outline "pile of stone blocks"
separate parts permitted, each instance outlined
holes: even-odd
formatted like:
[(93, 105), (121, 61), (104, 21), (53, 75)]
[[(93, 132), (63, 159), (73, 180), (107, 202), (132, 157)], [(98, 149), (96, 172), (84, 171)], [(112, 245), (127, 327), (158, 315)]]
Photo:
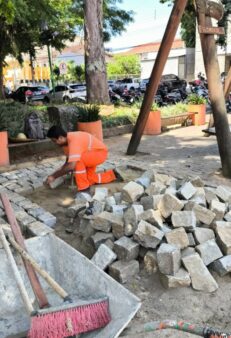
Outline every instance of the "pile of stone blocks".
[[(163, 285), (168, 288), (186, 286), (191, 286), (196, 290), (207, 292), (213, 292), (219, 287), (211, 272), (215, 270), (221, 277), (231, 272), (231, 188), (224, 186), (213, 187), (204, 185), (203, 181), (198, 177), (186, 180), (180, 180), (164, 174), (159, 174), (152, 170), (148, 170), (139, 178), (124, 185), (121, 191), (110, 195), (106, 188), (96, 188), (95, 196), (76, 201), (76, 205), (71, 208), (77, 210), (74, 214), (80, 217), (79, 230), (83, 237), (83, 241), (93, 246), (95, 253), (92, 259), (94, 263), (106, 271), (119, 282), (124, 283), (131, 277), (139, 273), (140, 266), (144, 266), (148, 273), (159, 272)], [(94, 206), (94, 215), (87, 216), (84, 209), (90, 204)]]

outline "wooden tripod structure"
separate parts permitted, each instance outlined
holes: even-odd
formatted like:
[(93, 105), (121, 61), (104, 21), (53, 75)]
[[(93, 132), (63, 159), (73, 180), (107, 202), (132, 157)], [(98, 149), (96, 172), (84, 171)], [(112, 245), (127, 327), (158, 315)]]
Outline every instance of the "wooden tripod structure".
[(228, 74), (225, 80), (224, 89), (224, 95), (227, 100), (229, 94), (231, 90), (231, 66), (228, 73)]
[[(221, 160), (223, 176), (231, 177), (231, 135), (228, 122), (223, 89), (220, 78), (220, 73), (216, 49), (214, 34), (224, 34), (224, 29), (219, 27), (213, 27), (211, 17), (220, 20), (223, 14), (223, 7), (219, 0), (195, 0), (195, 8), (196, 10), (203, 56), (206, 74), (208, 81), (208, 85), (211, 101), (218, 145)], [(146, 124), (153, 100), (158, 88), (159, 82), (178, 28), (188, 0), (175, 0), (174, 4), (156, 60), (150, 77), (149, 84), (144, 97), (139, 115), (127, 150), (127, 155), (134, 155), (138, 147)]]

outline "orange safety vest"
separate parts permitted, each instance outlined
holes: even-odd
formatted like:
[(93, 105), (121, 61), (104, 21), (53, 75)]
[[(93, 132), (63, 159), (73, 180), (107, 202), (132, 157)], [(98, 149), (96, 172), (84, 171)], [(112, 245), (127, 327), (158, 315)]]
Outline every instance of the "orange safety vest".
[(75, 162), (80, 161), (82, 154), (88, 151), (97, 150), (107, 150), (107, 148), (105, 144), (101, 141), (91, 134), (84, 132), (80, 131), (76, 131), (78, 132), (71, 132), (67, 133), (67, 141), (68, 145), (64, 148), (63, 146), (65, 155), (68, 157), (68, 162)]

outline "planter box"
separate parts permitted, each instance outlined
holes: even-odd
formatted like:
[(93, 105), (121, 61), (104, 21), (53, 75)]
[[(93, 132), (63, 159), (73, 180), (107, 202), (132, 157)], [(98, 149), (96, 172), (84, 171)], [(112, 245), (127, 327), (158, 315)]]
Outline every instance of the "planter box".
[(197, 105), (193, 105), (189, 104), (188, 107), (188, 111), (191, 112), (197, 113), (197, 114), (193, 116), (192, 121), (193, 119), (193, 125), (200, 126), (200, 125), (204, 125), (206, 122), (206, 105), (204, 104)]
[(143, 134), (146, 135), (159, 135), (161, 132), (161, 112), (159, 111), (150, 111), (149, 116), (144, 129)]
[(184, 113), (186, 114), (175, 115), (177, 116), (163, 117), (161, 119), (161, 127), (164, 128), (169, 126), (178, 124), (183, 125), (189, 125), (189, 124), (193, 117), (196, 113)]
[(77, 122), (77, 131), (81, 131), (88, 132), (88, 133), (93, 135), (100, 140), (103, 141), (103, 137), (102, 122), (101, 120), (97, 120), (99, 121), (89, 122)]
[(103, 129), (103, 134), (104, 138), (107, 138), (124, 134), (127, 134), (132, 132), (134, 127), (132, 124), (129, 124), (125, 125), (119, 126), (108, 128)]
[(9, 164), (9, 157), (8, 140), (8, 132), (6, 131), (1, 131), (0, 134), (0, 166), (8, 166)]

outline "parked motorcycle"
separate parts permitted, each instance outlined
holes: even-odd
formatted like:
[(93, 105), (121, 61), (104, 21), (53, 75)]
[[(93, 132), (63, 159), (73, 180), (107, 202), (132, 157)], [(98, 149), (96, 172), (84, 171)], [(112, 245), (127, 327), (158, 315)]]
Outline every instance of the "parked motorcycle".
[(113, 104), (119, 104), (121, 101), (121, 96), (110, 89), (109, 88), (109, 92), (110, 102)]
[(226, 106), (227, 112), (231, 112), (231, 93), (229, 93), (229, 95), (226, 101)]

